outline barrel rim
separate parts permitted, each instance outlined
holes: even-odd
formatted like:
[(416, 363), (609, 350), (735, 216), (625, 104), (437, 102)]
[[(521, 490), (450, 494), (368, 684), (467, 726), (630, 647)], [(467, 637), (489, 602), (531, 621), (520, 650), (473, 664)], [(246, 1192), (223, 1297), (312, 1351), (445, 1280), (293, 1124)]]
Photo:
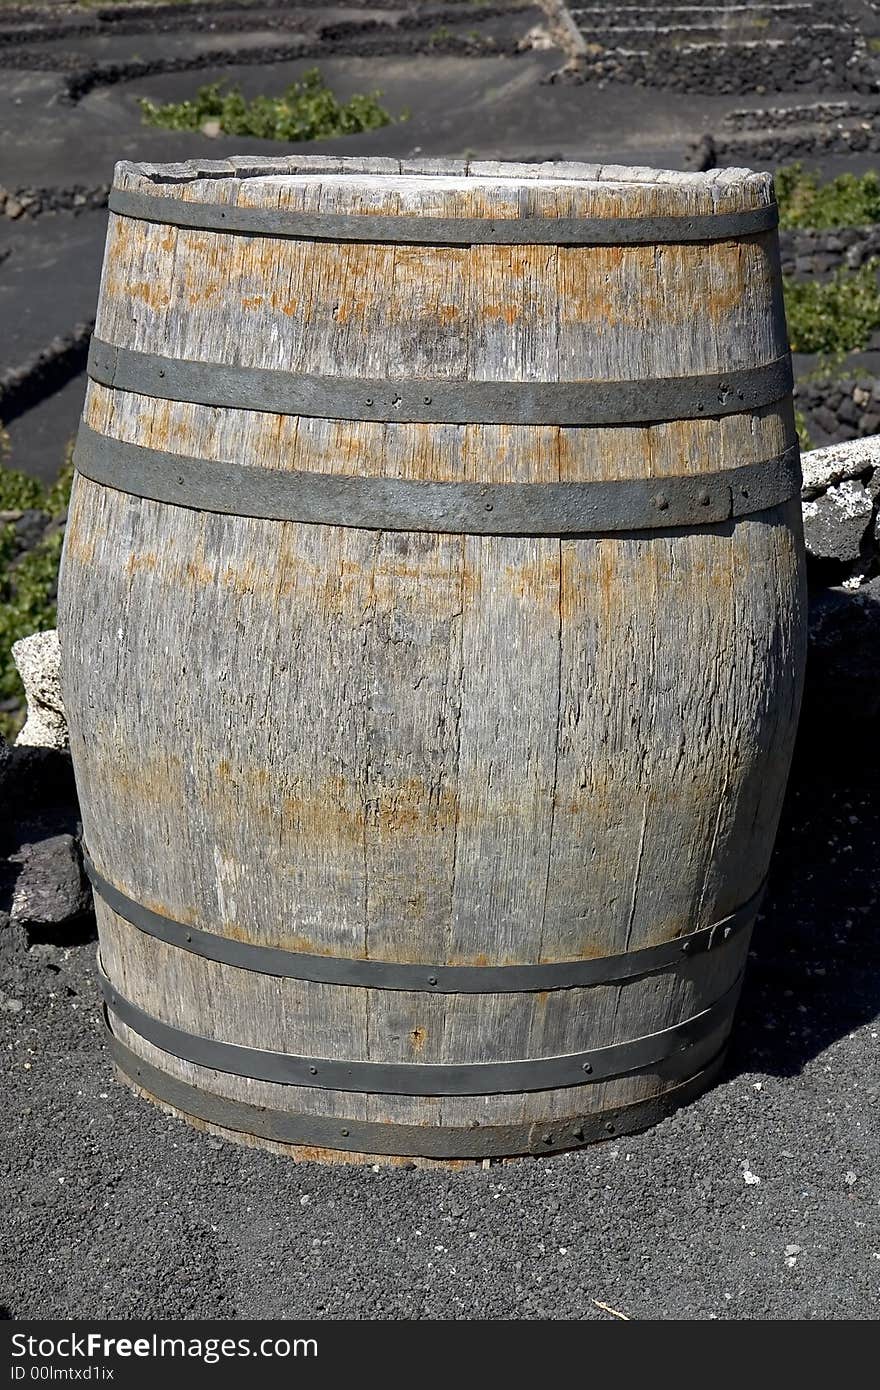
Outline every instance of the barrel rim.
[(770, 171), (736, 167), (684, 171), (649, 166), (594, 164), (576, 160), (521, 161), (441, 158), (406, 158), (347, 155), (293, 155), (285, 156), (232, 155), (224, 159), (156, 163), (121, 160), (115, 164), (113, 188), (134, 187), (138, 183), (173, 190), (197, 181), (249, 181), (282, 177), (356, 177), (366, 181), (393, 177), (427, 179), (437, 176), (492, 180), (512, 179), (525, 184), (549, 180), (609, 191), (651, 188), (709, 194), (713, 202), (732, 193), (747, 193), (766, 203), (774, 185)]

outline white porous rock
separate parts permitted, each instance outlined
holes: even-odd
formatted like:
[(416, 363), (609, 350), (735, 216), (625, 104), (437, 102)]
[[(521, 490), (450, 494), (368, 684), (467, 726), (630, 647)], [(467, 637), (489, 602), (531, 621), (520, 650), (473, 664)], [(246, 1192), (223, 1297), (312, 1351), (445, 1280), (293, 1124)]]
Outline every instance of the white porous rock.
[(803, 477), (802, 498), (809, 500), (828, 488), (844, 481), (860, 477), (871, 469), (880, 469), (880, 435), (876, 435), (807, 452), (801, 455)]
[(68, 729), (62, 700), (60, 676), (60, 650), (57, 629), (50, 629), (21, 639), (12, 645), (12, 655), (25, 689), (27, 704), (27, 719), (16, 740), (16, 745), (64, 749), (69, 746)]
[(535, 24), (517, 44), (517, 51), (526, 51), (530, 50), (541, 51), (552, 49), (556, 46), (554, 40), (546, 26), (541, 24)]

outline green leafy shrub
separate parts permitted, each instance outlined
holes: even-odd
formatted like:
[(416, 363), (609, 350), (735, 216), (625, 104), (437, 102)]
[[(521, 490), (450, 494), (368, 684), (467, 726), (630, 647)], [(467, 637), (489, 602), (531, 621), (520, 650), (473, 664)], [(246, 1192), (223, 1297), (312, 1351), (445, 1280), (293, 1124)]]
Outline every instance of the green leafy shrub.
[(0, 511), (22, 511), (32, 509), (41, 509), (45, 501), (45, 492), (38, 481), (0, 463)]
[(797, 406), (794, 411), (795, 426), (801, 451), (804, 452), (811, 450), (814, 446), (812, 441), (804, 412)]
[(839, 356), (847, 352), (863, 349), (874, 330), (880, 327), (880, 294), (878, 290), (878, 259), (867, 262), (858, 272), (842, 268), (826, 281), (784, 279), (785, 300), (790, 342), (793, 351)]
[[(23, 707), (20, 714), (0, 712), (0, 732), (8, 738), (14, 737), (22, 722), (24, 694), (11, 654), (11, 646), (20, 638), (55, 625), (57, 578), (63, 540), (63, 521), (68, 507), (73, 471), (71, 452), (69, 448), (64, 468), (56, 481), (48, 490), (38, 481), (0, 463), (0, 511), (21, 511), (34, 508), (47, 512), (55, 524), (33, 550), (15, 558), (15, 530), (11, 521), (0, 525), (0, 700), (18, 699)], [(4, 446), (0, 430), (0, 450)]]
[(147, 99), (139, 101), (145, 124), (180, 130), (198, 130), (208, 121), (217, 121), (224, 134), (292, 142), (326, 138), (372, 130), (392, 123), (392, 116), (379, 103), (380, 92), (364, 95), (357, 94), (342, 104), (326, 84), (318, 69), (314, 68), (305, 72), (301, 80), (292, 84), (278, 97), (258, 96), (248, 101), (237, 86), (225, 87), (220, 83), (207, 84), (199, 89), (194, 100), (175, 104), (157, 105)]
[(880, 221), (880, 176), (874, 171), (858, 176), (848, 173), (822, 184), (798, 163), (779, 170), (775, 177), (776, 194), (780, 210), (780, 226), (784, 229), (805, 229), (826, 230), (839, 227), (867, 226)]
[(7, 466), (5, 462), (10, 452), (10, 443), (8, 433), (0, 424), (0, 511), (19, 511), (42, 507), (45, 497), (45, 490), (39, 482)]

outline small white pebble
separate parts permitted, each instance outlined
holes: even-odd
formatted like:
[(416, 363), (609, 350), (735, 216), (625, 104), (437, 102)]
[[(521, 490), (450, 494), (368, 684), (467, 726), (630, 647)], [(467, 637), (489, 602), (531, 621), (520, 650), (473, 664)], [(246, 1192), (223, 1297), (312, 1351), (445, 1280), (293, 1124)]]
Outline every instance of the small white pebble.
[(760, 1177), (746, 1168), (743, 1173), (743, 1180), (748, 1185), (755, 1185), (759, 1184), (761, 1180)]
[(784, 1252), (786, 1256), (796, 1256), (802, 1253), (802, 1248), (796, 1244), (791, 1244), (786, 1246)]
[(845, 1176), (845, 1181), (847, 1185), (852, 1186), (857, 1182), (857, 1176), (855, 1172), (851, 1170), (848, 1170)]
[(785, 1264), (790, 1268), (794, 1267), (797, 1263), (797, 1258), (793, 1256), (786, 1258)]
[(302, 1194), (300, 1198), (300, 1204), (304, 1207), (309, 1205), (311, 1200), (310, 1196), (306, 1194)]

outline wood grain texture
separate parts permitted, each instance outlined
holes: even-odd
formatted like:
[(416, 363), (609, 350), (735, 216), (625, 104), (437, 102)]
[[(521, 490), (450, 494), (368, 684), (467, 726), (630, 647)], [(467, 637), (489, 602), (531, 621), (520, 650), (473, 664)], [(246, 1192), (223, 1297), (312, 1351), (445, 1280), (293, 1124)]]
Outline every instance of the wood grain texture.
[[(66, 699), (87, 844), (100, 870), (126, 894), (185, 923), (257, 943), (378, 960), (505, 964), (601, 956), (663, 942), (724, 917), (755, 892), (767, 870), (793, 743), (805, 654), (803, 551), (798, 500), (720, 527), (575, 539), (383, 533), (204, 514), (134, 498), (77, 477), (67, 532), (59, 610)], [(111, 216), (96, 332), (118, 345), (182, 358), (332, 375), (507, 381), (642, 379), (757, 366), (787, 351), (775, 234), (706, 245), (647, 247), (424, 247), (321, 243), (193, 231)], [(660, 1030), (712, 1003), (740, 974), (746, 945), (628, 984), (528, 995), (438, 996), (319, 985), (223, 968), (145, 936), (98, 904), (102, 954), (109, 976), (133, 1003), (194, 1033), (296, 1053), (389, 1061), (472, 1061), (563, 1054)], [(219, 462), (418, 479), (544, 482), (696, 474), (762, 461), (795, 442), (790, 400), (741, 415), (613, 429), (327, 421), (169, 402), (90, 385), (84, 418), (107, 436)], [(179, 166), (117, 166), (116, 185), (177, 198), (318, 211), (507, 217), (679, 215), (765, 206), (773, 194), (768, 177), (731, 169), (693, 176), (578, 165), (528, 166), (290, 159)], [(670, 1083), (650, 1074), (540, 1094), (462, 1098), (364, 1096), (258, 1083), (189, 1065), (117, 1027), (130, 1047), (171, 1073), (218, 1094), (279, 1108), (392, 1122), (456, 1125), (550, 1118), (642, 1099)]]

